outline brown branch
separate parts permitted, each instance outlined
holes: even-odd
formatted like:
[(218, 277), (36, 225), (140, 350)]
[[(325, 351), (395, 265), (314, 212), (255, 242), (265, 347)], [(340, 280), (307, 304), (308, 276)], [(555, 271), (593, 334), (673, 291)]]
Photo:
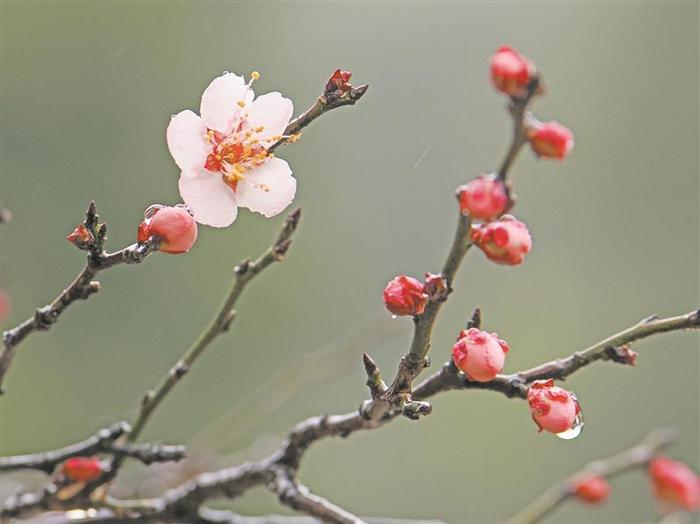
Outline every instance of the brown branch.
[[(346, 437), (359, 430), (376, 429), (396, 418), (401, 412), (397, 410), (390, 411), (378, 419), (367, 418), (359, 410), (341, 415), (323, 415), (310, 418), (299, 423), (290, 433), (280, 449), (268, 457), (260, 461), (200, 475), (191, 481), (167, 492), (161, 497), (155, 499), (127, 501), (107, 499), (107, 505), (120, 515), (143, 515), (163, 517), (175, 517), (194, 514), (207, 499), (219, 497), (236, 498), (254, 486), (267, 485), (275, 480), (276, 472), (283, 467), (292, 480), (307, 449), (317, 441), (329, 437)], [(483, 383), (468, 381), (451, 362), (413, 388), (412, 398), (419, 402), (441, 392), (457, 389), (482, 389), (500, 392), (509, 397), (526, 398), (528, 385), (521, 376), (528, 372), (519, 373), (497, 377), (494, 381)], [(662, 319), (648, 319), (587, 349), (584, 353), (595, 349), (604, 353), (611, 344), (628, 343), (658, 333), (698, 327), (698, 311), (681, 316)], [(2, 515), (16, 514), (38, 506), (25, 496), (26, 508), (12, 507)], [(478, 321), (480, 314), (472, 316), (471, 323)], [(548, 363), (534, 369), (540, 369), (554, 364)], [(374, 374), (374, 368), (369, 364), (370, 374)]]
[[(345, 93), (339, 94), (330, 93), (320, 96), (311, 107), (298, 117), (290, 122), (286, 128), (284, 133), (285, 137), (291, 137), (297, 134), (304, 128), (316, 119), (329, 111), (339, 107), (350, 105), (354, 105), (366, 92), (369, 88), (368, 84), (357, 87), (350, 87)], [(287, 142), (290, 138), (282, 138), (271, 146), (267, 151), (272, 152), (281, 145)]]
[(103, 247), (106, 236), (106, 226), (100, 223), (93, 201), (87, 211), (83, 224), (92, 239), (78, 247), (88, 252), (86, 265), (70, 285), (66, 288), (49, 304), (36, 310), (34, 315), (15, 327), (3, 332), (3, 348), (0, 354), (0, 393), (4, 378), (11, 365), (19, 345), (27, 336), (36, 331), (46, 331), (54, 325), (62, 313), (76, 300), (85, 300), (100, 289), (100, 283), (93, 280), (100, 271), (121, 264), (132, 264), (139, 263), (158, 248), (158, 242), (154, 239), (142, 244), (134, 244), (114, 253), (105, 253)]
[(129, 430), (129, 425), (125, 422), (118, 422), (107, 428), (103, 428), (83, 441), (55, 450), (32, 454), (4, 457), (0, 457), (0, 472), (5, 472), (22, 469), (35, 469), (51, 474), (57, 465), (74, 456), (86, 456), (103, 452), (109, 452), (114, 442)]
[(276, 472), (274, 481), (270, 483), (270, 489), (278, 495), (279, 500), (282, 504), (290, 507), (295, 510), (317, 518), (323, 522), (334, 524), (365, 524), (365, 521), (355, 516), (324, 499), (310, 492), (307, 487), (301, 484), (284, 468), (279, 468)]
[(365, 418), (376, 421), (387, 416), (392, 410), (399, 410), (409, 419), (417, 419), (424, 415), (430, 414), (432, 408), (429, 403), (420, 401), (411, 393), (412, 383), (429, 364), (427, 356), (431, 346), (432, 332), (438, 315), (452, 288), (453, 282), (461, 263), (472, 244), (470, 236), (471, 219), (460, 213), (454, 240), (440, 274), (444, 280), (446, 292), (431, 299), (422, 315), (414, 317), (414, 334), (409, 351), (402, 358), (396, 375), (392, 383), (382, 395), (363, 405), (362, 414)]
[(6, 472), (25, 469), (33, 469), (43, 471), (48, 474), (52, 473), (57, 465), (72, 457), (99, 454), (136, 459), (146, 465), (157, 463), (182, 460), (185, 456), (185, 447), (178, 445), (163, 445), (154, 443), (134, 444), (119, 444), (114, 441), (129, 430), (128, 423), (121, 422), (109, 428), (104, 428), (84, 441), (56, 450), (16, 456), (0, 457), (0, 472)]
[(568, 357), (555, 360), (516, 374), (499, 377), (506, 380), (527, 384), (537, 380), (550, 378), (564, 380), (570, 375), (585, 366), (597, 361), (611, 360), (615, 362), (626, 364), (633, 364), (635, 356), (626, 346), (631, 343), (643, 338), (656, 334), (672, 331), (700, 329), (700, 310), (695, 310), (683, 315), (659, 319), (656, 315), (646, 318), (635, 325)]
[(590, 463), (576, 473), (551, 487), (518, 514), (510, 519), (510, 524), (533, 524), (539, 521), (570, 498), (575, 495), (573, 488), (576, 479), (586, 475), (592, 475), (609, 478), (633, 469), (646, 466), (656, 453), (677, 441), (679, 436), (678, 431), (674, 429), (661, 429), (651, 433), (638, 444), (631, 448), (605, 459), (601, 459)]

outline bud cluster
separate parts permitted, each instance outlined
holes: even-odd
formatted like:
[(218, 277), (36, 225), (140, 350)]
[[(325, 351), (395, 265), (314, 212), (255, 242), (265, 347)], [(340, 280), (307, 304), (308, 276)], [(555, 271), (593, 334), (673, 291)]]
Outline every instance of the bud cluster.
[[(458, 188), (457, 192), (461, 213), (483, 223), (472, 225), (472, 239), (490, 260), (500, 264), (517, 265), (522, 263), (526, 254), (531, 250), (532, 242), (527, 226), (510, 215), (503, 216), (515, 204), (504, 172), (479, 176)], [(516, 50), (503, 45), (491, 58), (490, 69), (492, 83), (496, 89), (511, 98), (511, 109), (516, 127), (516, 134), (510, 155), (516, 154), (523, 142), (528, 142), (536, 155), (541, 158), (564, 159), (573, 148), (574, 143), (572, 131), (555, 122), (540, 122), (526, 112), (530, 99), (542, 92), (540, 76), (534, 64)]]

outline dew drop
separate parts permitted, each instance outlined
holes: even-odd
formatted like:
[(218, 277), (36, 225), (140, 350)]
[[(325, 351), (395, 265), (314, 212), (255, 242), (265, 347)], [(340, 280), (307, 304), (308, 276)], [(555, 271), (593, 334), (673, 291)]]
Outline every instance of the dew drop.
[(150, 206), (145, 210), (144, 215), (144, 220), (148, 220), (153, 217), (158, 210), (164, 208), (165, 206), (159, 204), (155, 204)]
[(392, 319), (396, 319), (399, 317), (396, 315), (392, 315), (392, 317), (391, 315)]
[(555, 434), (558, 438), (565, 440), (571, 440), (577, 438), (582, 433), (584, 424), (582, 413), (579, 411), (571, 427), (567, 430), (563, 432)]

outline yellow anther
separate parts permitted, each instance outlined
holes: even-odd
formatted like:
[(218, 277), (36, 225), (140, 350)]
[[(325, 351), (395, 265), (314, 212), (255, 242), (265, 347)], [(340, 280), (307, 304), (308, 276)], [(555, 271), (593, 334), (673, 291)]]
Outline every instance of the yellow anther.
[(241, 100), (237, 102), (238, 106), (242, 108), (245, 106), (245, 102), (242, 100)]
[(263, 131), (264, 130), (264, 126), (260, 126), (256, 128), (253, 130), (257, 133), (259, 133)]
[(301, 138), (302, 133), (295, 133), (297, 134), (293, 134), (287, 137), (286, 142), (290, 144), (294, 143)]
[(253, 71), (250, 75), (253, 80), (258, 80), (260, 77), (260, 73), (257, 71)]
[(238, 175), (243, 175), (247, 170), (242, 166), (237, 164), (234, 167)]

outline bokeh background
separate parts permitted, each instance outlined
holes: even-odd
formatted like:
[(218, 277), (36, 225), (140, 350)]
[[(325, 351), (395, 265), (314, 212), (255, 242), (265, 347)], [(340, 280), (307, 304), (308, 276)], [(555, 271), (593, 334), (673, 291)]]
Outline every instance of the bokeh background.
[[(455, 224), (454, 187), (497, 167), (511, 133), (504, 100), (488, 85), (487, 60), (498, 46), (508, 42), (533, 59), (543, 73), (549, 91), (534, 107), (539, 118), (559, 120), (574, 129), (577, 149), (565, 163), (539, 162), (526, 150), (514, 169), (518, 216), (531, 226), (535, 250), (521, 267), (496, 267), (475, 250), (469, 256), (435, 332), (433, 361), (446, 361), (453, 339), (474, 306), (483, 306), (486, 329), (497, 331), (511, 344), (506, 371), (514, 371), (581, 349), (651, 314), (675, 315), (698, 306), (698, 2), (389, 3), (163, 2), (2, 2), (2, 203), (13, 211), (14, 222), (2, 228), (2, 286), (12, 294), (13, 310), (5, 326), (12, 326), (54, 297), (82, 266), (83, 255), (64, 240), (93, 198), (109, 227), (109, 247), (116, 249), (133, 242), (142, 211), (151, 203), (177, 203), (177, 171), (164, 142), (169, 115), (198, 105), (203, 88), (223, 71), (262, 72), (256, 92), (279, 90), (294, 100), (297, 114), (312, 103), (335, 67), (352, 70), (354, 84), (371, 83), (370, 91), (358, 105), (334, 111), (313, 124), (298, 143), (279, 152), (292, 166), (300, 184), (296, 201), (304, 206), (304, 219), (288, 259), (254, 282), (242, 299), (232, 333), (218, 339), (153, 418), (143, 439), (191, 444), (194, 459), (179, 468), (163, 468), (154, 474), (132, 464), (117, 489), (119, 494), (149, 496), (198, 468), (262, 457), (277, 446), (290, 426), (309, 415), (353, 411), (367, 394), (360, 353), (368, 350), (390, 376), (411, 337), (411, 320), (392, 320), (382, 307), (381, 290), (393, 275), (439, 270)], [(685, 435), (671, 455), (699, 466), (699, 363), (697, 334), (675, 333), (641, 341), (637, 368), (598, 363), (576, 374), (566, 385), (579, 395), (587, 419), (583, 436), (571, 442), (536, 433), (525, 403), (490, 392), (453, 392), (434, 399), (434, 414), (416, 423), (401, 419), (382, 429), (314, 445), (302, 465), (300, 478), (318, 493), (361, 515), (438, 518), (457, 523), (499, 522), (518, 510), (550, 484), (590, 460), (629, 446), (654, 428), (676, 424)], [(32, 335), (21, 347), (0, 405), (2, 455), (43, 450), (76, 441), (109, 422), (131, 416), (141, 394), (158, 380), (201, 330), (227, 290), (235, 262), (266, 249), (281, 222), (244, 212), (230, 229), (201, 228), (199, 242), (187, 256), (155, 255), (138, 267), (119, 267), (101, 275), (102, 292), (70, 309), (50, 333)], [(611, 502), (596, 510), (569, 503), (550, 517), (551, 522), (637, 523), (658, 519), (645, 477), (637, 471), (614, 480)], [(285, 511), (261, 488), (231, 505), (246, 515)], [(17, 478), (3, 478), (4, 492), (16, 489)]]

